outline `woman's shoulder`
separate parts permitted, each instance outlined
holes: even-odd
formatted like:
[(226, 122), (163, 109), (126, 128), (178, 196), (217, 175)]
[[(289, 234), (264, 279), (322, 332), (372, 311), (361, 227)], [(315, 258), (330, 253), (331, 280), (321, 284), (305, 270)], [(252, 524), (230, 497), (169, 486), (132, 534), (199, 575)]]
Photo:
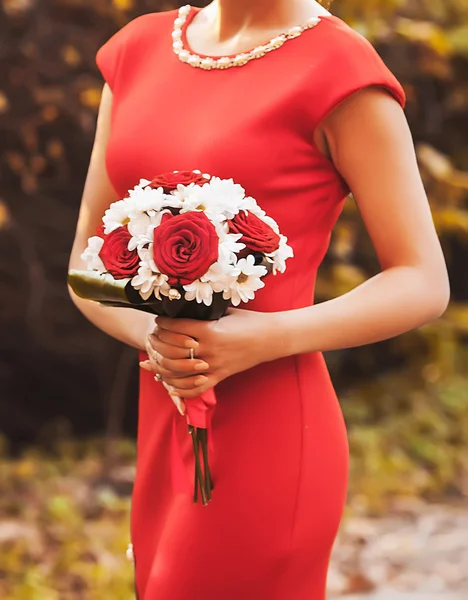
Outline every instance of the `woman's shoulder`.
[(142, 62), (144, 56), (153, 52), (161, 44), (166, 44), (172, 33), (172, 24), (176, 17), (177, 10), (152, 12), (141, 15), (132, 19), (109, 38), (98, 48), (96, 55), (96, 63), (104, 78), (113, 90), (118, 78), (127, 76), (136, 66)]
[(334, 15), (320, 16), (320, 23), (311, 31), (312, 35), (305, 40), (302, 55), (306, 65), (306, 88), (313, 97), (313, 102), (309, 102), (313, 121), (316, 125), (348, 97), (361, 89), (372, 86), (377, 86), (387, 91), (404, 108), (406, 98), (404, 90), (401, 84), (387, 66), (370, 41), (340, 18)]
[(363, 35), (357, 31), (342, 19), (334, 14), (320, 15), (320, 22), (317, 31), (320, 32), (320, 43), (325, 51), (325, 55), (329, 57), (336, 58), (349, 62), (364, 58), (379, 58), (378, 54), (371, 42)]

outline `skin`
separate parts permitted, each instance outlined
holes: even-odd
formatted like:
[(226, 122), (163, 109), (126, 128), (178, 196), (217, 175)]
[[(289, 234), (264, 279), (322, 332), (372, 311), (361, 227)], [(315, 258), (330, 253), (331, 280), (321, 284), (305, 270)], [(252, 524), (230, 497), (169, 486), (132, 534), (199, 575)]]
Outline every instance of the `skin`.
[[(73, 300), (86, 317), (105, 332), (130, 345), (147, 351), (150, 360), (140, 363), (141, 367), (161, 376), (180, 412), (185, 412), (183, 398), (193, 398), (230, 376), (260, 364), (296, 354), (353, 347), (391, 338), (436, 319), (446, 310), (450, 295), (447, 270), (417, 165), (412, 137), (402, 109), (392, 97), (381, 89), (369, 87), (351, 96), (328, 116), (315, 131), (315, 141), (320, 151), (331, 159), (351, 188), (381, 265), (381, 272), (346, 294), (323, 303), (295, 310), (272, 313), (255, 312), (243, 309), (230, 309), (225, 317), (215, 322), (206, 322), (158, 317), (155, 326), (153, 317), (132, 310), (104, 308), (78, 298), (70, 291)], [(196, 52), (215, 55), (230, 54), (248, 49), (290, 26), (305, 21), (311, 16), (328, 13), (314, 1), (264, 0), (216, 0), (199, 14), (188, 30), (189, 43)], [(69, 267), (84, 268), (79, 257), (109, 204), (116, 199), (105, 170), (104, 155), (109, 133), (112, 93), (105, 84), (99, 113), (97, 130)], [(189, 348), (194, 348), (195, 360), (189, 359)]]

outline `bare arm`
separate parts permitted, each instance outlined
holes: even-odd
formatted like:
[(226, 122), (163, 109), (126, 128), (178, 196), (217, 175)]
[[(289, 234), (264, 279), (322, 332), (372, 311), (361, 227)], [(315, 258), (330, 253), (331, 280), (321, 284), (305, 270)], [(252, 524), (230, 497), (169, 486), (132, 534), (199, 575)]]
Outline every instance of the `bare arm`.
[(420, 326), (439, 317), (445, 311), (449, 298), (449, 283), (444, 259), (433, 223), (427, 199), (419, 173), (411, 134), (401, 107), (387, 94), (378, 89), (367, 88), (351, 97), (324, 121), (322, 131), (326, 137), (333, 162), (350, 186), (378, 256), (382, 268), (381, 272), (347, 294), (315, 306), (282, 315), (284, 329), (289, 332), (289, 349), (291, 354), (318, 350), (322, 351), (357, 346), (386, 339)]
[[(112, 100), (112, 93), (109, 86), (105, 83), (100, 105), (95, 138), (84, 188), (74, 242), (70, 258), (69, 267), (76, 269), (83, 269), (87, 267), (80, 257), (86, 247), (88, 238), (95, 234), (105, 211), (112, 202), (118, 199), (108, 177), (105, 164), (105, 154), (110, 132)], [(104, 332), (129, 345), (139, 349), (144, 349), (147, 336), (154, 327), (154, 317), (148, 314), (131, 309), (103, 307), (97, 303), (81, 299), (75, 295), (69, 286), (70, 296), (75, 304), (85, 317)]]

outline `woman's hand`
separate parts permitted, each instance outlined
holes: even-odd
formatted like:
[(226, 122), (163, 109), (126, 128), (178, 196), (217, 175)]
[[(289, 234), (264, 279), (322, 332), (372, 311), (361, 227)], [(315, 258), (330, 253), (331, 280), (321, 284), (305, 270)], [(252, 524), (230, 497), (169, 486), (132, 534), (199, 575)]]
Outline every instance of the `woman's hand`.
[[(279, 358), (278, 347), (278, 313), (266, 313), (249, 311), (242, 309), (229, 309), (228, 314), (217, 321), (200, 321), (188, 319), (172, 319), (165, 317), (156, 317), (157, 325), (153, 333), (148, 336), (147, 350), (150, 360), (140, 364), (144, 368), (155, 372), (157, 380), (162, 380), (172, 395), (181, 398), (193, 398), (208, 390), (229, 376), (246, 370), (264, 362)], [(194, 358), (189, 358), (192, 347)]]

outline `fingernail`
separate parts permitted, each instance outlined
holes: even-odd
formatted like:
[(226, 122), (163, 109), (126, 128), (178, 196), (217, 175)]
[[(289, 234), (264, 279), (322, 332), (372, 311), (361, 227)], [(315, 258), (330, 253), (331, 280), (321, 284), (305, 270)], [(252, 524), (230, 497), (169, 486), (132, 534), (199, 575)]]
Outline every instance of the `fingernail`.
[(196, 364), (194, 368), (195, 370), (200, 371), (209, 369), (209, 364), (205, 362), (200, 362)]
[(141, 368), (147, 371), (151, 371), (152, 370), (150, 364), (147, 362), (140, 362), (139, 365)]
[(185, 347), (190, 349), (191, 348), (195, 349), (198, 347), (198, 343), (193, 340), (187, 340), (185, 343)]
[(185, 406), (183, 402), (181, 401), (180, 397), (176, 396), (171, 396), (172, 399), (178, 410), (181, 415), (184, 415), (185, 413)]
[(197, 386), (201, 385), (207, 381), (207, 377), (203, 376), (199, 377), (194, 380), (194, 385)]

